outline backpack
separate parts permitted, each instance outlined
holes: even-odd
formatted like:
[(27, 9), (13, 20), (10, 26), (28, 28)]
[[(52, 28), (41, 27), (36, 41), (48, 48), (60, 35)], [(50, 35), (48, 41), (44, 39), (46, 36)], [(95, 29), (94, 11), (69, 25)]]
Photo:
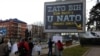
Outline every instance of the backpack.
[(60, 43), (56, 46), (58, 46), (58, 50), (61, 51), (63, 51), (64, 47), (63, 49), (63, 45), (64, 44)]
[(31, 42), (27, 43), (29, 44), (29, 47), (31, 50), (34, 46), (35, 45)]

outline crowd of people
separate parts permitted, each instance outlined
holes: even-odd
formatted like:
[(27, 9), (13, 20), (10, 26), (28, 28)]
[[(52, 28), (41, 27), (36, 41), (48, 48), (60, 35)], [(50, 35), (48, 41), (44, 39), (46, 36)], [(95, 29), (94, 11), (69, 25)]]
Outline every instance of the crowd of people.
[[(13, 44), (12, 45), (9, 39), (10, 38), (3, 38), (3, 41), (0, 45), (0, 49), (1, 47), (0, 52), (0, 56), (41, 56), (42, 46), (41, 48), (41, 44), (38, 40), (35, 44), (32, 42), (32, 38), (26, 39), (26, 38), (18, 40), (18, 39), (15, 40)], [(59, 51), (58, 56), (62, 56), (63, 45), (61, 41), (59, 39), (57, 43), (54, 43), (51, 38), (50, 38), (48, 42), (48, 50), (49, 48), (48, 52), (48, 56), (52, 56), (53, 54), (52, 47), (53, 49), (53, 44), (55, 44), (56, 45), (58, 50), (57, 49), (58, 53)]]
[[(10, 42), (9, 38), (3, 38), (2, 44), (1, 42), (0, 45), (0, 49), (1, 47), (0, 52), (0, 56), (35, 56), (37, 52), (37, 55), (40, 56), (40, 52), (42, 48), (41, 47), (40, 41), (39, 43), (38, 41), (35, 45), (34, 43), (33, 45), (32, 38), (26, 39), (27, 38), (23, 39), (19, 39), (21, 40), (16, 39), (13, 44)], [(33, 52), (34, 52), (34, 53), (33, 54)]]

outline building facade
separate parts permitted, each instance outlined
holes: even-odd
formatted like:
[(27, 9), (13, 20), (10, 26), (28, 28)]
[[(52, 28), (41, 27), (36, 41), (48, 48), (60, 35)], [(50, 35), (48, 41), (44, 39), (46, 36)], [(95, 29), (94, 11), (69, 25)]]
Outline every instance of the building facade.
[(43, 29), (44, 26), (32, 25), (31, 33), (31, 37), (34, 38), (39, 39), (43, 40), (41, 39), (46, 39), (46, 33), (44, 33), (44, 27)]
[(5, 37), (12, 38), (18, 38), (25, 37), (25, 31), (27, 28), (27, 24), (24, 22), (17, 19), (10, 19), (8, 20), (0, 20), (0, 27), (2, 28), (6, 28), (7, 30), (7, 35), (6, 33)]

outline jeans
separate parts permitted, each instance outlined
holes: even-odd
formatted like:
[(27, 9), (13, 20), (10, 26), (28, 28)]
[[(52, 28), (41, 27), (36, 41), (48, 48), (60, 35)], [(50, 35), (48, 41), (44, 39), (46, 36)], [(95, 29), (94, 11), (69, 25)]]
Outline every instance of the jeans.
[(52, 56), (52, 48), (49, 48), (48, 55), (48, 56)]
[(58, 51), (58, 52), (57, 56), (62, 56), (62, 51)]

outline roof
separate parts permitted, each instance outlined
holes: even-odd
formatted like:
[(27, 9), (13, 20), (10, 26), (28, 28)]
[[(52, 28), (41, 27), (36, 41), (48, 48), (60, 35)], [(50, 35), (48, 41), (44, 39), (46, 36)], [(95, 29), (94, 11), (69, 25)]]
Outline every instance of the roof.
[(10, 22), (11, 21), (19, 23), (25, 23), (26, 25), (26, 22), (24, 22), (20, 20), (19, 20), (16, 18), (12, 19), (9, 19), (0, 21), (1, 22)]

